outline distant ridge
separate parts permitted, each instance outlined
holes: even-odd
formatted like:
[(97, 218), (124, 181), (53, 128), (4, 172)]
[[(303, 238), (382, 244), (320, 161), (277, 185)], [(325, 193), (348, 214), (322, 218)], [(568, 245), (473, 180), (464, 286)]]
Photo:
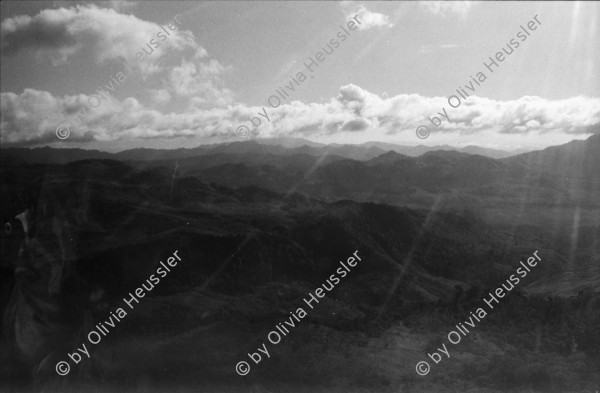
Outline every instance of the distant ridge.
[(367, 161), (391, 151), (409, 157), (418, 157), (433, 151), (453, 151), (496, 159), (505, 159), (521, 153), (521, 151), (506, 151), (484, 148), (477, 146), (469, 146), (458, 148), (449, 145), (433, 146), (418, 145), (414, 146), (407, 146), (378, 142), (368, 142), (356, 145), (352, 144), (322, 144), (299, 138), (280, 137), (203, 145), (192, 148), (164, 149), (136, 148), (113, 153), (77, 148), (52, 148), (48, 147), (34, 148), (9, 148), (1, 149), (0, 161), (5, 162), (16, 163), (63, 164), (86, 159), (112, 159), (122, 161), (141, 161), (174, 160), (221, 153), (230, 154), (269, 154), (284, 155), (305, 154), (313, 156), (335, 156), (362, 161)]
[(374, 147), (388, 151), (394, 151), (407, 156), (416, 157), (431, 151), (438, 151), (442, 150), (447, 151), (456, 151), (471, 154), (476, 154), (491, 158), (504, 158), (527, 152), (526, 150), (508, 151), (492, 149), (471, 145), (462, 148), (458, 148), (448, 145), (426, 146), (425, 145), (409, 146), (400, 145), (378, 142), (367, 142), (357, 146)]

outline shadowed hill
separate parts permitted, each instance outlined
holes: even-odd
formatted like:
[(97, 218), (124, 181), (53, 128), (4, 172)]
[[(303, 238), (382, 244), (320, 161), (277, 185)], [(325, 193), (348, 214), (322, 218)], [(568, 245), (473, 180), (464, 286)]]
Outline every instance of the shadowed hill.
[[(564, 255), (571, 239), (560, 234), (554, 237), (539, 233), (538, 227), (519, 228), (519, 233), (487, 223), (472, 212), (452, 212), (433, 204), (425, 210), (349, 200), (328, 201), (305, 193), (274, 189), (287, 161), (275, 155), (253, 156), (254, 164), (197, 164), (198, 156), (182, 162), (162, 161), (160, 165), (130, 164), (109, 160), (86, 160), (63, 165), (3, 165), (1, 171), (3, 217), (16, 213), (31, 201), (47, 221), (69, 229), (68, 243), (74, 268), (64, 286), (64, 295), (82, 303), (93, 294), (102, 294), (88, 313), (90, 321), (101, 322), (159, 266), (159, 261), (178, 249), (183, 260), (160, 282), (94, 350), (81, 369), (105, 376), (112, 386), (127, 386), (126, 391), (148, 391), (149, 384), (163, 392), (176, 383), (183, 390), (214, 384), (222, 391), (248, 391), (239, 379), (232, 379), (233, 366), (257, 346), (274, 325), (290, 318), (290, 312), (303, 305), (309, 314), (272, 353), (268, 366), (258, 367), (251, 377), (259, 383), (299, 383), (314, 374), (314, 364), (324, 371), (315, 377), (324, 385), (333, 377), (348, 380), (346, 392), (364, 378), (360, 370), (371, 367), (367, 389), (387, 392), (392, 384), (417, 385), (413, 364), (426, 357), (427, 347), (460, 321), (512, 272), (523, 257), (538, 249), (545, 262), (513, 291), (462, 347), (454, 346), (452, 380), (465, 381), (463, 373), (477, 376), (473, 383), (480, 391), (490, 386), (520, 386), (506, 375), (527, 376), (522, 364), (512, 365), (509, 354), (517, 346), (535, 369), (561, 364), (560, 386), (589, 386), (592, 380), (583, 370), (591, 370), (600, 353), (593, 334), (599, 315), (592, 311), (593, 297), (572, 298), (575, 290), (593, 290), (594, 280), (572, 284), (557, 301), (526, 295), (530, 288), (542, 296), (559, 293), (552, 284), (570, 263), (576, 266), (597, 256), (593, 228), (580, 227), (577, 248), (571, 255)], [(433, 186), (417, 174), (436, 176), (436, 168), (503, 173), (504, 163), (475, 156), (446, 152), (430, 153), (417, 159), (390, 154), (367, 163), (338, 158), (319, 166), (312, 156), (287, 156), (288, 171), (295, 167), (297, 180), (311, 181), (331, 170), (331, 191), (339, 192), (369, 177), (400, 173), (426, 189)], [(362, 261), (312, 310), (302, 301), (336, 271), (339, 262), (357, 251)], [(24, 262), (18, 251), (23, 239), (18, 231), (2, 235), (2, 269)], [(271, 189), (253, 185), (231, 187), (205, 178), (206, 176), (233, 176), (244, 170), (248, 180), (271, 178)], [(73, 373), (59, 391), (91, 391), (86, 379)], [(39, 235), (48, 256), (61, 256), (61, 242), (47, 241), (51, 227)], [(1, 350), (2, 380), (18, 365), (7, 351)], [(55, 354), (61, 358), (82, 341), (57, 340), (65, 347)], [(492, 351), (496, 356), (479, 368), (478, 354)], [(14, 287), (14, 275), (2, 274), (2, 289)], [(552, 375), (546, 375), (534, 385), (546, 388)], [(455, 187), (472, 188), (471, 178)], [(70, 308), (73, 323), (83, 318)], [(571, 355), (574, 342), (582, 348)], [(569, 362), (569, 356), (578, 356), (579, 362)], [(187, 177), (182, 171), (198, 171)], [(442, 383), (434, 380), (435, 392)]]

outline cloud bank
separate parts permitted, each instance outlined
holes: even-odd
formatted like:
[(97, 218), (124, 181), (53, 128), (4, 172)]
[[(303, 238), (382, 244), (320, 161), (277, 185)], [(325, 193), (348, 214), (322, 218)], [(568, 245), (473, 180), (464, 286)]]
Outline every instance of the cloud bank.
[[(252, 134), (264, 137), (288, 136), (315, 137), (348, 133), (371, 133), (391, 135), (413, 133), (417, 126), (428, 122), (428, 117), (433, 115), (448, 102), (445, 97), (426, 97), (416, 94), (404, 94), (383, 98), (352, 84), (341, 87), (337, 96), (324, 103), (304, 103), (296, 101), (275, 108), (265, 107), (270, 117), (270, 122), (263, 122)], [(142, 104), (133, 97), (120, 101), (112, 97), (108, 103), (92, 111), (72, 129), (73, 141), (87, 140), (108, 141), (131, 139), (194, 137), (209, 139), (221, 137), (236, 138), (235, 127), (253, 117), (264, 108), (238, 104), (206, 109), (193, 107), (183, 113), (165, 113)], [(432, 133), (480, 134), (490, 132), (506, 134), (520, 134), (558, 132), (570, 134), (589, 134), (600, 122), (600, 99), (581, 96), (562, 100), (548, 100), (538, 97), (526, 96), (516, 100), (500, 101), (472, 96), (458, 108), (448, 110), (449, 120), (436, 128), (431, 125)], [(0, 142), (4, 145), (31, 145), (44, 143), (55, 138), (55, 128), (69, 120), (59, 117), (48, 117), (47, 113), (76, 113), (88, 101), (86, 95), (54, 97), (50, 93), (27, 88), (22, 94), (1, 93), (2, 131)]]

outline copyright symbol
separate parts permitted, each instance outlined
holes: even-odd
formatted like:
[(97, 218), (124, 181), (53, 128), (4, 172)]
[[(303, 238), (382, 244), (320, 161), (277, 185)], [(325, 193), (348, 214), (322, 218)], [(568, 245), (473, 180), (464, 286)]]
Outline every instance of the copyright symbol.
[(248, 127), (244, 125), (240, 125), (236, 130), (237, 134), (243, 137), (248, 137), (250, 131)]
[(429, 137), (430, 133), (428, 127), (424, 126), (419, 126), (416, 130), (416, 134), (418, 138), (423, 139), (425, 139)]
[(424, 361), (420, 361), (416, 366), (416, 371), (419, 375), (423, 376), (428, 374), (430, 370), (430, 367), (428, 363)]
[(236, 366), (236, 371), (240, 376), (244, 376), (248, 374), (250, 370), (250, 367), (248, 363), (244, 361), (240, 361)]
[(67, 139), (70, 135), (70, 131), (69, 127), (63, 125), (59, 125), (56, 130), (56, 134), (58, 138), (62, 140)]
[(57, 374), (63, 376), (68, 374), (70, 370), (70, 367), (68, 363), (64, 361), (59, 361), (56, 366), (56, 370)]

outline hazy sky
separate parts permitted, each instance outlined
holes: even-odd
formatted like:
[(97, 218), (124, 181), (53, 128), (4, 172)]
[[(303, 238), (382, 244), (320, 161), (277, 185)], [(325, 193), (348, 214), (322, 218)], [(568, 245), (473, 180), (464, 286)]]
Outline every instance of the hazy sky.
[[(318, 142), (359, 143), (374, 140), (410, 145), (427, 144), (475, 145), (504, 149), (534, 149), (584, 138), (600, 130), (600, 2), (585, 2), (165, 2), (15, 2), (1, 2), (1, 142), (3, 146), (35, 146), (44, 145), (118, 150), (133, 147), (192, 147), (199, 144), (239, 140), (254, 138), (279, 136), (300, 137)], [(504, 48), (511, 53), (491, 72), (482, 64)], [(415, 130), (418, 126), (427, 126), (432, 134), (425, 140), (417, 138)], [(304, 64), (324, 50), (323, 57), (309, 71)], [(62, 141), (56, 134), (57, 127), (68, 127), (70, 136)], [(460, 101), (456, 108), (451, 107), (447, 98), (454, 94)], [(464, 99), (455, 90), (460, 87), (470, 96)], [(347, 23), (355, 17), (356, 22), (351, 30)], [(531, 20), (536, 30), (525, 28)]]

